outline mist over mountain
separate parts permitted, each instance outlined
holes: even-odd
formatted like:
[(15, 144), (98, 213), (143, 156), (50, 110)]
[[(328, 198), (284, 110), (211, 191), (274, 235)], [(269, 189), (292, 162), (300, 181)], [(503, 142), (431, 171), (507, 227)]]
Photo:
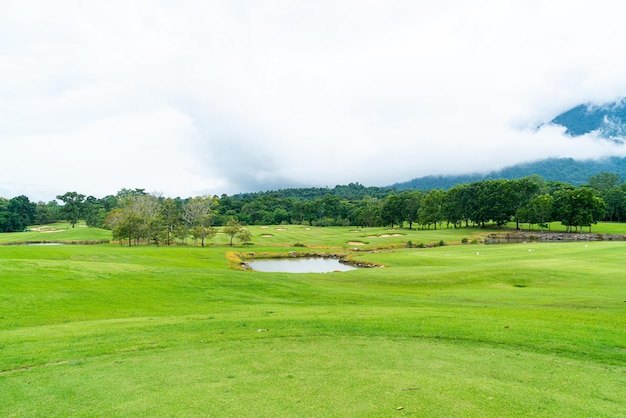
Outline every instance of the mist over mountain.
[(594, 133), (597, 137), (623, 144), (626, 137), (626, 99), (622, 98), (616, 101), (598, 105), (589, 103), (579, 105), (562, 113), (551, 120), (551, 124), (559, 125), (566, 128), (566, 134), (575, 137)]
[(561, 181), (577, 186), (587, 183), (589, 177), (602, 172), (618, 173), (622, 179), (626, 179), (626, 158), (620, 157), (610, 157), (602, 160), (588, 160), (582, 161), (569, 158), (551, 158), (529, 163), (520, 164), (484, 174), (472, 174), (452, 176), (427, 176), (413, 179), (409, 181), (395, 184), (391, 186), (399, 190), (416, 189), (421, 190), (442, 189), (446, 190), (456, 185), (491, 179), (515, 179), (533, 175), (538, 175), (549, 181)]

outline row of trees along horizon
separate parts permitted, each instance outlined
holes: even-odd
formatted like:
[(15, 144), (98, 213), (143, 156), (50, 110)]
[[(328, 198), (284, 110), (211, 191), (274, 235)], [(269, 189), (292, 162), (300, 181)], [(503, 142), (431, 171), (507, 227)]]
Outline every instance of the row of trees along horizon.
[(412, 190), (400, 191), (390, 188), (366, 187), (357, 183), (330, 188), (305, 188), (243, 194), (186, 198), (170, 198), (148, 193), (143, 189), (122, 189), (115, 195), (98, 198), (70, 191), (49, 202), (32, 202), (24, 195), (8, 199), (0, 197), (0, 232), (22, 231), (30, 225), (40, 225), (67, 220), (73, 227), (81, 218), (88, 226), (112, 229), (113, 239), (131, 243), (149, 242), (169, 245), (177, 239), (185, 243), (190, 236), (197, 244), (213, 237), (217, 227), (229, 227), (239, 238), (243, 241), (249, 241), (244, 225), (304, 224), (310, 226), (401, 227), (429, 229), (477, 226), (498, 228), (512, 221), (542, 230), (548, 227), (549, 222), (560, 221), (568, 231), (579, 231), (600, 221), (626, 221), (626, 185), (619, 175), (603, 172), (589, 178), (588, 184), (578, 187), (562, 182), (546, 181), (538, 176), (509, 180), (484, 180), (455, 186), (447, 190), (437, 189), (426, 191)]

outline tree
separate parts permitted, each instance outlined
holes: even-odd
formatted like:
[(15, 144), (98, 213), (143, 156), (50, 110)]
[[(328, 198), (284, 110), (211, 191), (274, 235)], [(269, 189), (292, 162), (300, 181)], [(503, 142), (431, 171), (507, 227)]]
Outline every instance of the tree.
[(181, 214), (178, 206), (175, 200), (171, 198), (168, 198), (163, 201), (159, 213), (165, 233), (166, 245), (170, 246), (174, 232), (181, 221)]
[(541, 230), (547, 227), (553, 212), (553, 197), (548, 194), (542, 194), (531, 199), (528, 204), (521, 208), (516, 213), (516, 218), (522, 222), (527, 222), (530, 224), (538, 224)]
[(464, 185), (460, 185), (449, 189), (446, 193), (442, 203), (442, 216), (448, 223), (452, 223), (455, 227), (461, 224), (464, 219), (467, 225), (469, 215), (464, 212), (463, 201), (463, 192), (468, 188)]
[(0, 232), (12, 232), (11, 214), (8, 210), (9, 200), (0, 196)]
[(591, 188), (596, 190), (603, 194), (614, 188), (619, 187), (623, 182), (619, 174), (606, 172), (602, 172), (589, 178), (588, 183)]
[(11, 231), (23, 231), (28, 225), (32, 224), (35, 218), (36, 208), (36, 204), (31, 202), (26, 196), (22, 195), (10, 199), (8, 203), (7, 208), (11, 222)]
[(104, 204), (98, 199), (92, 196), (88, 196), (83, 203), (83, 215), (87, 226), (92, 227), (96, 227), (100, 228), (104, 226), (104, 220), (106, 216), (106, 210)]
[(230, 218), (224, 228), (224, 233), (230, 237), (230, 246), (232, 246), (234, 237), (241, 232), (243, 228), (241, 224), (234, 218)]
[(386, 225), (390, 225), (393, 229), (393, 225), (397, 224), (401, 227), (403, 220), (402, 201), (398, 194), (391, 194), (384, 200), (382, 205), (380, 214), (382, 222)]
[(245, 228), (241, 227), (243, 228), (238, 232), (237, 237), (244, 245), (249, 243), (251, 240), (251, 234), (249, 230)]
[(124, 240), (127, 240), (129, 248), (132, 244), (134, 238), (136, 242), (143, 221), (138, 213), (127, 209), (117, 208), (109, 212), (106, 217), (105, 223), (112, 231), (113, 240), (118, 240), (121, 245)]
[(199, 238), (203, 247), (205, 246), (205, 239), (210, 236), (211, 239), (216, 233), (209, 227), (213, 224), (214, 218), (214, 214), (212, 213), (211, 206), (214, 205), (214, 199), (209, 197), (194, 197), (183, 205), (183, 218), (189, 227), (195, 243)]
[(519, 219), (516, 215), (521, 208), (527, 205), (530, 200), (539, 192), (539, 184), (533, 179), (527, 178), (516, 180), (510, 180), (511, 189), (510, 187), (510, 199), (509, 203), (511, 212), (516, 219), (516, 229), (519, 229)]
[(85, 198), (85, 195), (74, 192), (68, 192), (63, 195), (57, 195), (56, 198), (64, 203), (61, 209), (61, 213), (65, 215), (65, 219), (71, 224), (72, 228), (74, 228), (79, 219), (82, 214), (83, 203)]
[(426, 225), (429, 229), (431, 224), (437, 229), (437, 224), (443, 220), (442, 213), (442, 207), (445, 194), (444, 190), (438, 189), (440, 190), (432, 190), (424, 196), (418, 214), (419, 224)]
[(588, 226), (591, 232), (591, 225), (596, 223), (603, 218), (606, 212), (606, 206), (604, 202), (600, 197), (594, 196), (592, 189), (585, 187), (579, 187), (581, 188), (563, 189), (555, 193), (554, 200), (555, 217), (565, 226), (568, 232), (571, 232), (572, 227), (579, 227)]
[(58, 221), (60, 218), (60, 208), (56, 200), (53, 200), (47, 203), (41, 202), (37, 203), (36, 207), (34, 223), (40, 225), (46, 224)]
[(414, 223), (418, 221), (418, 214), (421, 203), (423, 196), (422, 192), (416, 191), (405, 191), (400, 194), (400, 198), (402, 202), (402, 214), (403, 220), (409, 223), (409, 229), (413, 229), (412, 227)]

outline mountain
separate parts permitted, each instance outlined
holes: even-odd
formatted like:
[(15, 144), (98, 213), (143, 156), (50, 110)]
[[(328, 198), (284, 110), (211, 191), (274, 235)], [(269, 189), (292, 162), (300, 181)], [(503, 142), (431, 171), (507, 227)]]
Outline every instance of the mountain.
[(604, 172), (617, 173), (622, 179), (626, 179), (626, 158), (618, 157), (610, 157), (602, 160), (588, 160), (582, 161), (569, 158), (551, 158), (529, 163), (518, 164), (498, 171), (493, 171), (486, 174), (472, 174), (456, 176), (427, 176), (413, 179), (409, 181), (395, 184), (390, 186), (399, 190), (416, 189), (421, 190), (442, 189), (446, 190), (459, 184), (464, 184), (487, 179), (515, 179), (537, 174), (548, 181), (560, 181), (578, 186), (587, 183), (589, 177)]
[(550, 122), (551, 124), (560, 125), (566, 128), (566, 134), (575, 137), (591, 133), (595, 133), (598, 137), (619, 143), (623, 143), (626, 136), (626, 99), (622, 98), (613, 102), (597, 105), (589, 103), (579, 105), (557, 116)]

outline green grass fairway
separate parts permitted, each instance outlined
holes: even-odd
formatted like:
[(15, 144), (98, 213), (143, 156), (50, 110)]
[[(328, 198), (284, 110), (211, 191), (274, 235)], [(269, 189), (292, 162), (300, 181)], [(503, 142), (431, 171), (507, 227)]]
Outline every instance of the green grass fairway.
[(11, 244), (32, 242), (37, 243), (64, 242), (69, 243), (98, 242), (109, 241), (111, 238), (111, 231), (100, 229), (86, 227), (84, 222), (78, 222), (73, 229), (69, 223), (57, 223), (39, 226), (31, 226), (26, 232), (0, 233), (0, 244)]
[[(115, 244), (50, 246), (0, 246), (0, 417), (54, 416), (397, 417), (520, 417), (626, 417), (626, 242), (589, 242), (495, 245), (454, 245), (432, 248), (404, 248), (410, 239), (413, 243), (458, 242), (481, 232), (477, 230), (420, 231), (371, 229), (283, 227), (251, 228), (254, 246), (228, 248), (226, 236), (217, 236), (208, 247), (126, 247)], [(264, 273), (232, 269), (233, 252), (267, 254), (309, 250), (352, 253), (353, 258), (385, 265), (381, 268), (318, 274)]]

